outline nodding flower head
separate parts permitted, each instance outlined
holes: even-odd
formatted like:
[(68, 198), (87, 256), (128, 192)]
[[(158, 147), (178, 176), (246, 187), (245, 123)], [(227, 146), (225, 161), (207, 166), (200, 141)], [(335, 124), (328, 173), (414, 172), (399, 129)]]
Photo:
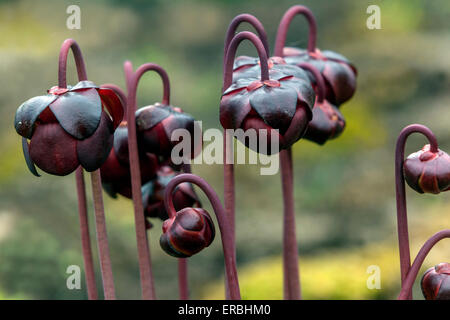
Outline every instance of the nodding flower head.
[(356, 78), (357, 72), (355, 67), (350, 63), (348, 59), (341, 55), (332, 51), (325, 50), (321, 51), (317, 48), (315, 52), (311, 53), (305, 50), (294, 48), (286, 47), (283, 51), (284, 58), (288, 64), (298, 65), (302, 63), (310, 63), (320, 71), (325, 80), (326, 88), (326, 99), (332, 103), (338, 106), (347, 101), (352, 97), (356, 89)]
[[(116, 130), (114, 134), (114, 140), (112, 148), (107, 159), (101, 167), (100, 169), (103, 187), (105, 190), (111, 197), (116, 198), (118, 193), (128, 198), (132, 198), (131, 183), (131, 177), (128, 146), (128, 130), (126, 122), (122, 122)], [(155, 177), (158, 166), (158, 160), (155, 155), (148, 153), (141, 153), (139, 156), (141, 172), (141, 181), (145, 183)]]
[[(248, 32), (241, 32), (234, 37), (228, 48), (226, 59), (224, 77), (224, 88), (220, 105), (220, 119), (222, 126), (226, 129), (242, 129), (245, 133), (250, 129), (254, 130), (257, 140), (256, 146), (251, 145), (245, 135), (241, 138), (237, 137), (248, 147), (258, 152), (269, 154), (277, 153), (281, 149), (287, 149), (302, 137), (307, 127), (308, 122), (312, 119), (312, 108), (314, 104), (315, 94), (306, 74), (302, 69), (287, 66), (282, 59), (274, 59), (268, 62), (266, 53), (260, 40), (255, 34)], [(260, 62), (251, 58), (239, 59), (236, 63), (233, 59), (239, 43), (245, 39), (250, 40), (257, 48)], [(262, 134), (266, 134), (267, 147), (265, 151), (260, 148)], [(279, 146), (275, 151), (271, 146), (274, 138), (278, 138)], [(239, 66), (233, 73), (233, 63)]]
[(450, 156), (445, 152), (439, 149), (435, 152), (430, 151), (430, 145), (426, 144), (421, 150), (410, 155), (406, 158), (403, 165), (404, 175), (405, 179), (410, 187), (420, 193), (431, 193), (436, 194), (450, 189)]
[[(153, 179), (142, 186), (142, 195), (144, 210), (144, 214), (148, 217), (154, 218), (158, 217), (162, 220), (165, 220), (169, 218), (164, 204), (164, 197), (165, 189), (170, 180), (178, 174), (171, 168), (167, 166), (163, 166), (158, 170), (156, 178)], [(201, 204), (195, 192), (191, 183), (185, 182), (176, 186), (173, 193), (172, 199), (174, 206), (177, 211), (187, 207), (201, 207)]]
[[(119, 97), (110, 89), (98, 87), (90, 81), (81, 81), (74, 86), (65, 88), (53, 87), (49, 90), (47, 95), (32, 98), (22, 104), (15, 113), (15, 130), (24, 138), (23, 149), (28, 166), (33, 173), (37, 175), (34, 164), (47, 173), (58, 175), (66, 175), (71, 173), (80, 165), (88, 171), (94, 171), (100, 167), (106, 159), (112, 147), (114, 130), (123, 119), (123, 105)], [(29, 145), (25, 139), (30, 139)]]
[(148, 152), (153, 153), (166, 159), (170, 157), (173, 147), (186, 137), (179, 140), (172, 140), (172, 135), (175, 130), (179, 129), (183, 129), (190, 139), (191, 150), (183, 150), (187, 153), (180, 156), (191, 159), (195, 157), (200, 152), (201, 145), (194, 136), (195, 128), (195, 119), (190, 115), (184, 112), (180, 108), (165, 104), (155, 103), (155, 104), (138, 109), (136, 113), (136, 126), (138, 134), (139, 142), (143, 149)]
[(426, 300), (450, 300), (450, 263), (441, 263), (433, 267), (428, 269), (424, 274), (422, 278), (421, 283), (422, 292)]
[(162, 229), (163, 233), (160, 238), (160, 244), (163, 250), (170, 255), (179, 258), (184, 258), (192, 256), (211, 244), (215, 236), (215, 228), (212, 220), (207, 211), (201, 208), (185, 208), (177, 212), (175, 216), (164, 221)]
[[(326, 86), (326, 98), (330, 103), (338, 106), (351, 98), (356, 90), (356, 82), (357, 70), (345, 57), (340, 54), (327, 50), (321, 51), (316, 48), (317, 26), (315, 18), (312, 12), (306, 6), (296, 5), (287, 10), (281, 19), (277, 33), (275, 44), (275, 55), (284, 57), (288, 64), (299, 65), (303, 63), (310, 63), (320, 71), (325, 80)], [(302, 15), (307, 19), (309, 26), (309, 36), (307, 49), (285, 47), (288, 30), (293, 18), (298, 15)]]
[(299, 66), (310, 72), (314, 79), (313, 86), (317, 94), (316, 102), (313, 111), (313, 119), (309, 122), (307, 130), (304, 136), (304, 138), (322, 145), (327, 141), (338, 137), (343, 131), (345, 127), (345, 119), (338, 108), (325, 99), (325, 83), (323, 78), (319, 71), (315, 67), (310, 64), (304, 63)]

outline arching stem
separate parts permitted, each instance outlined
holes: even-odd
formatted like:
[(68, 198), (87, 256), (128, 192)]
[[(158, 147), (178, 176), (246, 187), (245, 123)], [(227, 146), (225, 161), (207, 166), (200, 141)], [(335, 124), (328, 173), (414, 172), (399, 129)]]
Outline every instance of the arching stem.
[(225, 271), (227, 279), (228, 290), (231, 300), (240, 300), (240, 293), (235, 256), (233, 252), (234, 248), (233, 247), (231, 230), (228, 222), (228, 218), (217, 194), (207, 182), (198, 176), (191, 174), (180, 174), (172, 179), (167, 185), (165, 193), (165, 205), (169, 217), (174, 217), (176, 213), (172, 199), (174, 189), (178, 185), (184, 182), (189, 182), (194, 184), (201, 188), (208, 198), (212, 206), (217, 218), (221, 235), (225, 264)]
[(323, 77), (318, 69), (311, 64), (307, 63), (302, 63), (298, 65), (300, 66), (299, 67), (308, 71), (311, 72), (314, 77), (316, 81), (317, 91), (317, 102), (319, 103), (323, 103), (325, 96), (325, 89), (326, 91), (325, 82), (323, 78)]
[(412, 287), (417, 277), (419, 271), (424, 261), (428, 254), (435, 244), (442, 240), (446, 238), (450, 238), (450, 229), (446, 229), (436, 233), (432, 237), (428, 239), (422, 247), (417, 255), (402, 284), (402, 288), (400, 293), (398, 297), (399, 300), (409, 300), (411, 295)]
[[(80, 224), (82, 248), (86, 277), (88, 295), (89, 299), (98, 299), (97, 289), (95, 279), (95, 273), (93, 263), (89, 229), (87, 211), (87, 204), (85, 190), (85, 185), (83, 173), (83, 170), (80, 166), (76, 171), (76, 179), (78, 202), (78, 207), (80, 219)], [(87, 75), (84, 60), (79, 45), (72, 39), (66, 39), (62, 45), (60, 51), (58, 66), (58, 85), (61, 89), (67, 87), (66, 77), (67, 65), (67, 59), (69, 51), (72, 50), (76, 66), (79, 81), (87, 80)], [(101, 247), (99, 242), (99, 248)]]
[(274, 51), (274, 55), (282, 57), (283, 55), (283, 49), (285, 45), (287, 34), (289, 27), (294, 17), (299, 14), (303, 15), (307, 19), (309, 26), (308, 48), (307, 49), (309, 53), (313, 53), (316, 49), (316, 45), (317, 25), (313, 14), (307, 7), (299, 5), (295, 5), (288, 9), (283, 16), (280, 22), (277, 32)]
[(267, 35), (262, 23), (254, 16), (249, 14), (240, 14), (233, 19), (230, 24), (227, 30), (225, 38), (224, 49), (224, 54), (223, 59), (225, 63), (226, 59), (226, 56), (228, 49), (230, 43), (234, 36), (237, 29), (241, 23), (246, 22), (253, 26), (257, 32), (262, 43), (265, 49), (268, 58), (270, 55), (269, 46), (268, 44)]
[[(403, 288), (405, 279), (410, 268), (410, 253), (408, 227), (407, 216), (407, 210), (405, 188), (405, 184), (403, 170), (404, 155), (407, 138), (413, 133), (421, 133), (430, 141), (430, 150), (433, 152), (437, 152), (438, 146), (436, 138), (430, 129), (420, 124), (413, 124), (404, 128), (401, 132), (397, 140), (395, 156), (396, 201), (397, 211), (397, 222), (399, 247), (400, 263), (402, 286)], [(412, 294), (409, 290), (408, 299), (412, 299)]]
[(268, 57), (264, 46), (260, 39), (253, 32), (243, 31), (234, 36), (230, 43), (227, 51), (225, 57), (224, 69), (223, 86), (223, 90), (225, 90), (232, 84), (233, 74), (233, 69), (234, 61), (238, 47), (243, 40), (248, 40), (252, 42), (256, 49), (260, 60), (261, 70), (261, 82), (269, 79)]
[(143, 74), (148, 71), (155, 71), (160, 75), (163, 81), (164, 92), (162, 103), (169, 104), (170, 92), (170, 85), (167, 73), (163, 68), (155, 64), (149, 63), (141, 65), (134, 73), (131, 62), (127, 61), (124, 66), (128, 92), (127, 106), (128, 110), (127, 118), (128, 122), (128, 133), (129, 155), (131, 178), (132, 192), (132, 196), (134, 207), (135, 224), (140, 274), (141, 286), (143, 299), (155, 299), (155, 294), (153, 277), (151, 265), (150, 251), (147, 239), (141, 189), (141, 178), (135, 118), (135, 114), (137, 107), (137, 101), (136, 96), (138, 83)]
[[(255, 34), (245, 31), (237, 34), (230, 40), (225, 41), (230, 44), (224, 48), (224, 65), (223, 90), (225, 90), (232, 84), (234, 59), (239, 45), (243, 40), (248, 40), (252, 42), (256, 49), (260, 60), (261, 70), (261, 80), (264, 81), (269, 79), (268, 63), (268, 50), (259, 38)], [(234, 167), (233, 144), (233, 137), (228, 134), (227, 130), (224, 130), (223, 152), (224, 168), (224, 203), (230, 225), (231, 233), (231, 238), (234, 256), (236, 256), (235, 233), (235, 190)], [(233, 28), (233, 21), (227, 33), (227, 39)], [(258, 31), (258, 23), (253, 21), (253, 24)], [(230, 296), (228, 290), (226, 293), (227, 298)], [(235, 23), (240, 20), (238, 18)]]

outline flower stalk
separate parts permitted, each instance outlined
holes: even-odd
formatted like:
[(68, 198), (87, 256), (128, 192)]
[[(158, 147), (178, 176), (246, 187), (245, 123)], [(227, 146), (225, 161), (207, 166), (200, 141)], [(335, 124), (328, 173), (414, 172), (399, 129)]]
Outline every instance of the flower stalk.
[[(91, 175), (95, 211), (97, 234), (97, 238), (101, 267), (104, 292), (105, 299), (115, 299), (115, 292), (112, 273), (104, 212), (101, 186), (99, 170), (95, 170)], [(86, 277), (89, 299), (96, 299), (97, 297), (95, 278), (92, 259), (92, 252), (90, 244), (89, 228), (87, 222), (87, 211), (86, 204), (85, 187), (83, 175), (83, 169), (79, 167), (76, 173), (78, 199), (79, 205), (80, 225), (83, 248), (83, 254), (86, 271)], [(66, 78), (67, 64), (67, 58), (69, 50), (72, 50), (75, 60), (79, 81), (87, 80), (87, 75), (85, 65), (80, 48), (76, 42), (71, 39), (66, 39), (62, 45), (59, 57), (58, 82), (59, 88), (67, 88)]]
[(412, 287), (417, 277), (419, 271), (425, 259), (433, 247), (440, 241), (446, 238), (450, 238), (450, 229), (446, 229), (438, 232), (428, 239), (422, 247), (416, 257), (411, 267), (405, 277), (402, 281), (402, 288), (400, 293), (397, 300), (412, 300)]
[[(438, 150), (438, 146), (436, 138), (432, 131), (428, 128), (419, 124), (413, 124), (404, 128), (401, 132), (397, 140), (395, 156), (395, 170), (396, 192), (397, 221), (400, 261), (402, 287), (405, 287), (405, 280), (410, 269), (411, 264), (407, 215), (407, 211), (405, 187), (405, 180), (403, 171), (404, 155), (407, 138), (413, 133), (421, 133), (429, 140), (431, 151), (436, 153)], [(408, 299), (412, 299), (412, 293), (409, 289), (408, 295)]]
[(204, 179), (192, 174), (180, 174), (172, 179), (166, 187), (165, 196), (165, 205), (169, 218), (173, 218), (177, 215), (172, 198), (173, 192), (176, 186), (184, 182), (189, 182), (194, 184), (201, 188), (208, 198), (212, 206), (217, 218), (221, 235), (225, 264), (225, 268), (227, 291), (229, 295), (229, 299), (236, 300), (240, 300), (240, 292), (233, 244), (232, 239), (232, 234), (227, 215), (222, 205), (218, 196), (211, 186)]

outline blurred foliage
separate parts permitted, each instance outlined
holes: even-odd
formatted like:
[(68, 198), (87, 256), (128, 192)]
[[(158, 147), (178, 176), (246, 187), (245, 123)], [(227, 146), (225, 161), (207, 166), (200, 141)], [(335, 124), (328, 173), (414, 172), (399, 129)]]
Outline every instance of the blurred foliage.
[[(397, 292), (399, 263), (397, 257), (393, 154), (396, 136), (404, 125), (417, 122), (427, 125), (436, 133), (442, 150), (450, 150), (449, 117), (450, 53), (449, 2), (445, 0), (350, 1), (302, 1), (311, 8), (318, 20), (318, 47), (344, 53), (358, 68), (358, 89), (354, 98), (341, 109), (347, 120), (347, 127), (342, 136), (320, 147), (304, 140), (294, 145), (295, 193), (302, 278), (306, 298), (393, 298)], [(98, 84), (112, 82), (124, 87), (123, 62), (129, 58), (135, 67), (145, 62), (156, 62), (167, 69), (172, 85), (172, 102), (203, 121), (203, 128), (219, 128), (218, 107), (221, 86), (223, 41), (228, 22), (236, 15), (245, 12), (254, 14), (263, 22), (272, 44), (282, 12), (298, 1), (234, 0), (77, 1), (81, 9), (81, 30), (67, 30), (66, 25), (68, 0), (0, 1), (0, 203), (0, 298), (61, 299), (85, 298), (85, 291), (66, 290), (66, 266), (73, 264), (82, 266), (74, 176), (33, 178), (28, 172), (21, 153), (20, 138), (12, 127), (15, 110), (26, 99), (43, 93), (56, 83), (58, 50), (64, 38), (72, 37), (79, 42), (86, 60), (89, 78)], [(281, 280), (279, 258), (281, 250), (282, 213), (280, 176), (259, 176), (259, 165), (236, 165), (238, 262), (244, 297), (281, 297)], [(104, 196), (115, 280), (119, 298), (134, 299), (140, 295), (132, 205), (127, 199), (112, 200)], [(419, 195), (408, 189), (409, 217), (415, 251), (437, 226), (450, 227), (449, 195)], [(219, 238), (212, 246), (190, 260), (189, 269), (192, 298), (219, 297), (218, 289), (211, 290), (209, 284), (219, 282), (223, 274), (223, 260)], [(162, 223), (156, 220), (150, 234), (152, 260), (158, 298), (177, 298), (176, 261), (163, 253), (157, 245)], [(157, 75), (146, 75), (140, 84), (138, 96), (139, 105), (151, 104), (161, 98), (161, 83)], [(387, 275), (382, 285), (387, 291), (368, 293), (361, 289), (368, 264), (379, 264)], [(193, 170), (212, 184), (220, 195), (223, 190), (222, 165), (194, 165)], [(306, 46), (306, 22), (298, 17), (293, 22), (288, 37), (287, 45)], [(382, 30), (366, 29), (367, 5), (380, 4)], [(407, 147), (407, 153), (420, 149), (425, 141), (421, 136), (412, 136)], [(73, 61), (69, 61), (68, 83), (76, 83), (76, 74)], [(256, 55), (250, 44), (244, 42), (238, 54)], [(310, 281), (322, 277), (328, 280), (319, 286)], [(93, 235), (94, 219), (89, 217)], [(441, 261), (431, 257), (428, 263)], [(96, 277), (100, 287), (100, 272)]]

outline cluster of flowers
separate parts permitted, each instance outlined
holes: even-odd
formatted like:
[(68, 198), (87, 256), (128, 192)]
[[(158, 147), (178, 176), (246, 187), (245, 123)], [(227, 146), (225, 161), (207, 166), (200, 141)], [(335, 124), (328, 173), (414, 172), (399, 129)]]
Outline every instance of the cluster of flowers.
[[(112, 198), (119, 194), (134, 201), (143, 298), (154, 298), (146, 232), (152, 225), (147, 218), (159, 218), (164, 220), (160, 245), (167, 253), (178, 258), (190, 257), (211, 244), (215, 235), (214, 223), (208, 212), (203, 209), (191, 183), (197, 184), (207, 195), (218, 218), (225, 258), (227, 281), (227, 297), (235, 299), (240, 298), (235, 261), (234, 218), (223, 209), (216, 194), (204, 180), (193, 175), (179, 173), (190, 173), (190, 165), (175, 166), (170, 159), (171, 152), (179, 141), (171, 141), (172, 131), (182, 128), (194, 135), (195, 119), (170, 103), (170, 87), (168, 75), (161, 66), (150, 63), (142, 65), (133, 73), (131, 63), (125, 62), (127, 94), (114, 84), (97, 85), (87, 79), (80, 51), (74, 40), (66, 40), (60, 58), (59, 85), (51, 88), (46, 95), (29, 99), (18, 108), (15, 119), (15, 129), (23, 138), (23, 151), (28, 167), (33, 174), (38, 175), (36, 167), (50, 174), (64, 176), (82, 168), (89, 172), (99, 172), (104, 189)], [(223, 70), (223, 89), (220, 104), (220, 122), (224, 129), (262, 130), (269, 133), (269, 141), (275, 137), (279, 142), (279, 149), (260, 150), (258, 142), (255, 151), (272, 154), (291, 148), (294, 143), (303, 138), (321, 145), (339, 136), (345, 128), (345, 120), (339, 108), (355, 94), (357, 70), (347, 58), (335, 52), (316, 48), (316, 23), (311, 11), (303, 6), (294, 6), (288, 10), (281, 20), (276, 39), (274, 54), (270, 55), (266, 33), (261, 23), (253, 16), (246, 14), (237, 16), (230, 24), (225, 40)], [(410, 298), (410, 286), (421, 258), (410, 267), (403, 179), (418, 192), (438, 193), (450, 189), (450, 156), (438, 149), (433, 134), (416, 126), (401, 136), (397, 157), (398, 178), (397, 182), (400, 250), (403, 284), (401, 298)], [(450, 298), (450, 269), (448, 264), (441, 264), (423, 276), (422, 285), (426, 299)], [(136, 110), (136, 93), (139, 80), (146, 71), (156, 71), (163, 81), (163, 99), (159, 102)], [(300, 13), (308, 19), (310, 29), (307, 49), (285, 47), (287, 31), (292, 19)], [(415, 131), (425, 132), (431, 144), (404, 160), (403, 153), (406, 136)], [(65, 73), (68, 45), (74, 50), (80, 82), (72, 87), (66, 85)], [(243, 40), (250, 40), (258, 51), (258, 58), (242, 56), (235, 58), (238, 47)], [(254, 25), (258, 35), (246, 31), (234, 34), (241, 21)], [(190, 154), (183, 157), (194, 158), (202, 146), (193, 143)], [(447, 231), (439, 235), (439, 239), (449, 236)], [(181, 272), (179, 277), (186, 277), (186, 272)], [(111, 286), (105, 285), (105, 291), (111, 290)], [(252, 148), (244, 138), (243, 143)], [(99, 236), (99, 243), (106, 240)]]

